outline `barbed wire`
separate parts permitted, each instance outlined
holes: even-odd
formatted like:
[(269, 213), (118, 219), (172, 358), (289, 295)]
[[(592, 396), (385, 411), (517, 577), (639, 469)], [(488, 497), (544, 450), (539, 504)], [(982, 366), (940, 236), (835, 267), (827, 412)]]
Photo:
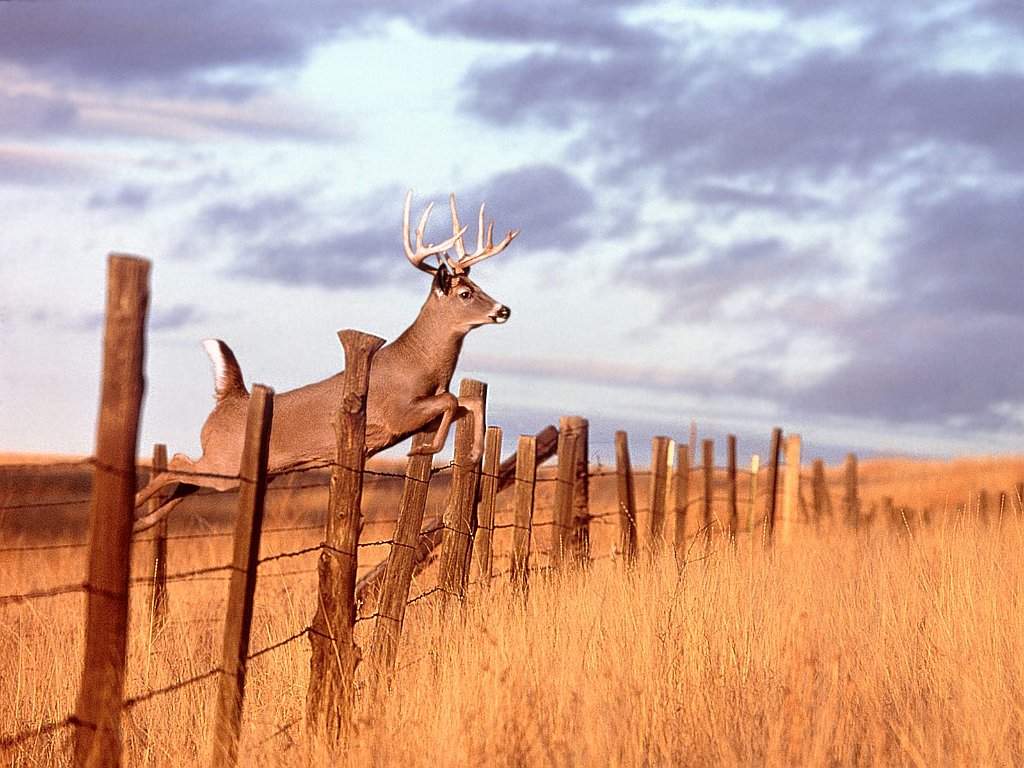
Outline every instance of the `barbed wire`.
[(77, 725), (78, 721), (72, 714), (60, 719), (33, 726), (11, 734), (0, 735), (0, 751), (6, 751), (19, 746), (29, 740), (46, 736), (61, 729)]
[(0, 595), (0, 606), (2, 606), (68, 594), (86, 591), (86, 583), (76, 583), (57, 586), (45, 589), (35, 590), (29, 592), (3, 595)]

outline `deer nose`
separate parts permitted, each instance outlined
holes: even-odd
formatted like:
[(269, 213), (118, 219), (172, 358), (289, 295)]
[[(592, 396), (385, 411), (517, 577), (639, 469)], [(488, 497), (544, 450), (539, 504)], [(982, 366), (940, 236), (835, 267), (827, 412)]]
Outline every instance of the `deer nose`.
[(495, 322), (500, 324), (505, 322), (509, 319), (511, 312), (510, 308), (506, 306), (502, 305), (497, 311), (494, 316)]

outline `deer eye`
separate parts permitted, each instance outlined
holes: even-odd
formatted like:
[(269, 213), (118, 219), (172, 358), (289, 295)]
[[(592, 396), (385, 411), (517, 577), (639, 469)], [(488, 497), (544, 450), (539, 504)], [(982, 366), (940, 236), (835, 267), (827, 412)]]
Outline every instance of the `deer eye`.
[(468, 289), (464, 288), (458, 292), (458, 297), (464, 300), (470, 298), (472, 292)]

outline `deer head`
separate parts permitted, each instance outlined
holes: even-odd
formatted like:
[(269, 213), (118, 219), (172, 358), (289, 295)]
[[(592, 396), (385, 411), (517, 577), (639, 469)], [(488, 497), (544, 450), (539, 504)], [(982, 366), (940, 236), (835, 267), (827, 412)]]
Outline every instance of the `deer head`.
[[(520, 232), (510, 231), (498, 245), (493, 244), (493, 219), (485, 229), (484, 204), (480, 207), (476, 250), (472, 253), (466, 253), (463, 238), (468, 228), (460, 224), (454, 194), (450, 198), (453, 236), (438, 245), (423, 245), (423, 234), (433, 203), (428, 204), (415, 231), (415, 248), (409, 238), (410, 210), (412, 191), (406, 195), (403, 220), (403, 244), (408, 260), (417, 268), (433, 276), (433, 289), (427, 305), (433, 300), (439, 306), (433, 311), (443, 314), (453, 329), (464, 333), (472, 328), (489, 323), (503, 323), (510, 317), (510, 309), (491, 298), (468, 277), (471, 266), (503, 251)], [(426, 261), (432, 256), (436, 256), (439, 263), (435, 267)], [(452, 247), (457, 255), (454, 259), (447, 253)]]

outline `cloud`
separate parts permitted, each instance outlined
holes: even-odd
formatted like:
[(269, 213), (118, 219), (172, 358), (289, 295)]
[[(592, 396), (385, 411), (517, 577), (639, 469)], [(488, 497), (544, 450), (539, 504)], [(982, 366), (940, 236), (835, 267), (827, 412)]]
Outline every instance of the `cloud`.
[[(499, 173), (478, 184), (468, 197), (487, 202), (487, 208), (496, 218), (496, 233), (516, 228), (522, 230), (522, 243), (533, 249), (553, 248), (567, 250), (579, 247), (591, 237), (586, 221), (595, 208), (593, 192), (567, 170), (548, 164), (537, 164)], [(472, 239), (475, 235), (476, 225), (472, 224), (467, 234)], [(463, 215), (463, 223), (468, 223), (468, 216)]]
[(151, 312), (149, 323), (150, 330), (155, 332), (168, 331), (192, 326), (206, 319), (207, 313), (197, 304), (176, 304), (166, 307), (156, 306)]
[(809, 389), (789, 393), (788, 400), (792, 407), (809, 407), (821, 412), (885, 418), (898, 424), (916, 421), (988, 428), (1006, 427), (1011, 421), (993, 409), (999, 403), (1024, 401), (1024, 371), (1019, 362), (1024, 352), (1024, 342), (1019, 333), (1019, 321), (1007, 317), (977, 316), (950, 307), (946, 313), (905, 313), (894, 307), (875, 317), (867, 317), (849, 330), (852, 353), (850, 360)]
[(151, 188), (135, 184), (125, 184), (110, 192), (98, 192), (91, 194), (86, 203), (87, 208), (95, 210), (112, 208), (139, 211), (143, 211), (148, 208), (153, 196), (153, 192)]
[[(68, 331), (86, 333), (97, 333), (105, 327), (105, 315), (104, 311), (68, 311), (64, 309), (49, 309), (39, 307), (24, 316), (26, 321), (34, 325), (59, 328)], [(197, 304), (177, 304), (165, 307), (161, 306), (151, 307), (148, 320), (148, 329), (153, 332), (169, 331), (191, 326), (205, 319), (207, 313)]]
[(78, 110), (74, 103), (64, 98), (28, 93), (14, 93), (7, 91), (0, 84), (0, 135), (37, 138), (41, 135), (60, 134), (73, 129), (77, 124)]
[(77, 153), (62, 150), (42, 149), (17, 145), (0, 145), (0, 183), (26, 185), (34, 186), (86, 179), (98, 174), (98, 166), (89, 158)]
[(171, 4), (143, 4), (126, 0), (108, 0), (86, 3), (53, 1), (49, 2), (13, 2), (0, 4), (0, 60), (81, 80), (114, 84), (188, 81), (203, 73), (230, 68), (291, 66), (300, 63), (313, 45), (328, 40), (346, 25), (354, 25), (373, 11), (370, 3), (338, 3), (320, 0), (304, 3), (301, 14), (284, 10), (278, 5), (222, 0), (215, 2), (184, 0)]
[(980, 189), (960, 189), (932, 200), (908, 202), (906, 213), (907, 225), (894, 244), (896, 251), (893, 286), (920, 311), (940, 312), (967, 310), (980, 315), (1001, 315), (1021, 319), (1024, 312), (1019, 280), (1015, 279), (1021, 268), (1021, 245), (1024, 241), (1024, 190), (1023, 186), (1005, 193)]
[[(177, 248), (181, 256), (217, 248), (231, 252), (230, 274), (285, 285), (314, 285), (332, 288), (357, 288), (422, 279), (422, 274), (410, 269), (400, 243), (403, 192), (397, 187), (387, 185), (343, 205), (322, 200), (316, 193), (305, 189), (257, 197), (247, 201), (222, 201), (205, 205), (188, 231), (199, 233), (209, 242), (197, 246), (193, 239)], [(541, 164), (496, 173), (457, 195), (461, 222), (469, 227), (465, 240), (468, 250), (476, 245), (478, 202), (486, 202), (486, 219), (495, 221), (495, 239), (502, 238), (507, 230), (522, 229), (521, 241), (532, 249), (578, 247), (589, 238), (585, 223), (595, 206), (591, 193), (572, 175), (553, 166)], [(440, 242), (452, 236), (446, 192), (437, 191), (416, 196), (411, 207), (411, 228), (415, 227), (420, 214), (431, 201), (435, 203), (424, 238), (425, 242)]]

